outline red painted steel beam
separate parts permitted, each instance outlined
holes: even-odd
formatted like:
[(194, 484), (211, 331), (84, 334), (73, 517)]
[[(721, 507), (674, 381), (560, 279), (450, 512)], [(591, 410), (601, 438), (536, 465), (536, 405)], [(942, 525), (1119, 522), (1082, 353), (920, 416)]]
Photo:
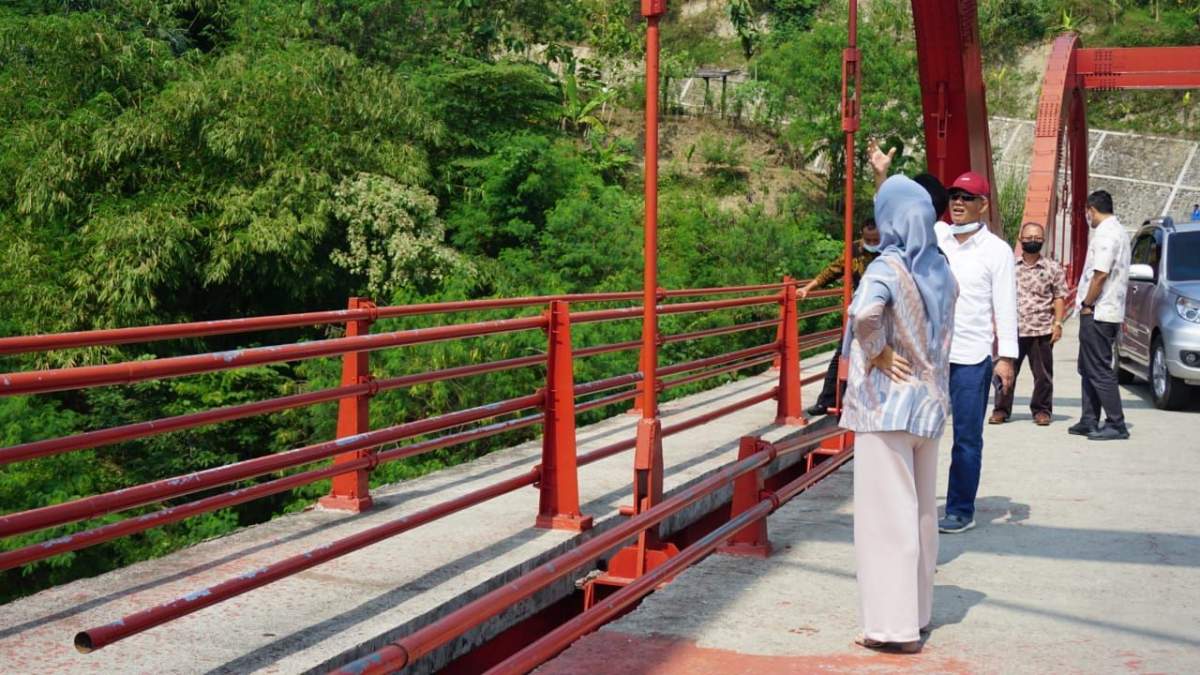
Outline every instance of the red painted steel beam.
[[(1067, 265), (1068, 282), (1074, 284), (1086, 247), (1088, 230), (1084, 217), (1088, 186), (1086, 98), (1077, 69), (1081, 42), (1076, 34), (1066, 34), (1056, 39), (1050, 52), (1037, 110), (1030, 170), (1028, 177), (1022, 222), (1036, 222), (1045, 226), (1048, 242), (1048, 253)], [(1070, 185), (1061, 185), (1059, 177), (1068, 170), (1072, 179)]]
[[(912, 0), (920, 83), (921, 87), (928, 171), (948, 185), (960, 174), (969, 170), (983, 174), (995, 187), (986, 105), (976, 0)], [(1002, 233), (997, 200), (993, 196), (990, 202), (989, 226), (994, 232)]]
[(768, 515), (839, 468), (852, 457), (853, 450), (838, 453), (812, 471), (794, 480), (781, 489), (707, 534), (661, 565), (653, 569), (583, 613), (560, 625), (550, 632), (487, 671), (487, 675), (523, 674), (530, 672), (566, 648), (577, 639), (597, 629), (707, 555), (711, 553), (744, 528)]
[(0, 538), (96, 517), (181, 496), (330, 458), (336, 454), (374, 448), (381, 445), (542, 405), (543, 394), (535, 394), (444, 415), (390, 427), (180, 476), (31, 510), (0, 516)]
[(392, 347), (544, 328), (547, 324), (547, 317), (541, 316), (434, 327), (276, 346), (241, 349), (223, 352), (94, 366), (19, 372), (0, 375), (0, 395), (31, 394), (130, 383), (147, 380), (168, 378), (237, 368), (339, 355), (350, 352), (371, 351)]
[(1200, 46), (1181, 46), (1177, 47), (1151, 47), (1078, 49), (1076, 55), (1076, 70), (1085, 89), (1111, 90), (1124, 89), (1167, 89), (1200, 88)]

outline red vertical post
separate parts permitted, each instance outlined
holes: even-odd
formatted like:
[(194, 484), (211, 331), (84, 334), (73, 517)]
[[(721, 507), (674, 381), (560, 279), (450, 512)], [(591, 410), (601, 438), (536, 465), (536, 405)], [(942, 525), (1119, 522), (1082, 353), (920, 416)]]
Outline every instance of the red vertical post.
[[(763, 558), (769, 556), (771, 549), (767, 528), (767, 519), (764, 517), (742, 529), (731, 538), (728, 543), (719, 549), (723, 553)], [(739, 476), (734, 483), (730, 514), (730, 520), (760, 503), (764, 489), (764, 484), (761, 470), (756, 470)], [(759, 452), (763, 445), (757, 437), (742, 437), (740, 441), (738, 459), (743, 460)]]
[(580, 531), (592, 528), (592, 517), (580, 514), (576, 452), (575, 402), (569, 305), (566, 301), (551, 301), (548, 313), (547, 381), (545, 390), (542, 462), (541, 466), (539, 510), (535, 525), (541, 528)]
[[(784, 336), (785, 307), (781, 304), (780, 319), (780, 323), (777, 327), (776, 334), (776, 340), (782, 343)], [(778, 353), (775, 357), (772, 363), (771, 370), (780, 370), (783, 362), (782, 353)], [(786, 274), (783, 278), (784, 289), (786, 292), (786, 285), (793, 279)]]
[[(845, 186), (843, 231), (844, 241), (843, 264), (843, 335), (850, 319), (850, 307), (853, 295), (853, 242), (855, 155), (855, 134), (860, 125), (860, 103), (859, 94), (861, 87), (860, 52), (857, 47), (857, 31), (858, 13), (857, 0), (849, 0), (848, 43), (843, 55), (842, 116), (842, 128), (845, 134)], [(842, 406), (842, 384), (846, 375), (846, 357), (850, 346), (843, 343), (840, 356), (838, 386), (835, 391), (836, 407), (840, 410)], [(847, 435), (843, 435), (837, 438), (842, 448), (846, 447)]]
[(801, 426), (807, 423), (803, 415), (800, 375), (800, 354), (797, 305), (798, 293), (795, 281), (789, 277), (785, 277), (784, 287), (781, 293), (781, 323), (782, 343), (780, 352), (781, 362), (778, 395), (777, 424), (785, 424), (791, 426)]
[(634, 472), (634, 513), (641, 513), (661, 501), (663, 476), (661, 430), (657, 404), (658, 295), (657, 258), (659, 116), (658, 105), (660, 41), (660, 20), (667, 10), (667, 0), (642, 0), (642, 13), (647, 20), (645, 142), (644, 200), (645, 204), (644, 243), (643, 314), (641, 361), (642, 383), (641, 418), (638, 425)]
[[(346, 511), (357, 513), (370, 508), (373, 502), (369, 492), (369, 470), (357, 470), (333, 477), (331, 493), (320, 499), (319, 504), (326, 509)], [(372, 393), (367, 393), (340, 399), (337, 427), (337, 439), (346, 438), (369, 431), (369, 403)], [(354, 352), (343, 355), (342, 386), (370, 383), (369, 352)], [(351, 337), (369, 334), (373, 319), (347, 321), (346, 336)], [(359, 459), (367, 455), (371, 450), (360, 450), (339, 455), (334, 458), (334, 466)], [(348, 306), (352, 310), (367, 309), (374, 310), (376, 305), (367, 298), (351, 297)]]

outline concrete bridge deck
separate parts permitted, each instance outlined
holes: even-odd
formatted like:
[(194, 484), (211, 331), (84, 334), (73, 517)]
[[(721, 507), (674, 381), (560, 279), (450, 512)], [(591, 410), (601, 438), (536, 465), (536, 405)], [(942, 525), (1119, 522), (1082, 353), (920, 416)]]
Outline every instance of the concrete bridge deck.
[[(0, 673), (321, 673), (363, 655), (506, 582), (574, 545), (572, 533), (533, 529), (539, 492), (530, 488), (511, 493), (86, 655), (77, 653), (71, 643), (75, 633), (183, 595), (530, 470), (540, 459), (540, 440), (491, 454), (479, 460), (375, 491), (376, 509), (359, 515), (312, 510), (279, 518), (166, 556), (93, 578), (67, 584), (0, 607)], [(767, 401), (664, 440), (665, 488), (669, 492), (736, 459), (738, 438), (747, 434), (785, 435), (794, 429), (774, 427), (775, 402)], [(633, 456), (630, 450), (580, 469), (582, 511), (595, 517), (597, 532), (618, 522), (617, 507), (630, 501)], [(778, 374), (768, 372), (663, 405), (664, 425), (672, 424), (768, 390), (778, 383)], [(570, 579), (432, 658), (414, 670), (427, 671), (449, 660), (454, 654), (574, 590)], [(637, 417), (619, 416), (578, 430), (580, 453), (634, 436)], [(805, 375), (824, 370), (825, 357), (805, 361)], [(804, 388), (805, 401), (813, 401), (819, 384)], [(689, 514), (696, 519), (721, 499)]]
[[(879, 655), (852, 644), (859, 627), (852, 541), (852, 464), (774, 514), (768, 524), (776, 552), (767, 561), (712, 555), (645, 600), (633, 613), (582, 639), (538, 672), (548, 675), (576, 675), (600, 672), (673, 674), (925, 672), (934, 673), (1200, 673), (1200, 399), (1185, 413), (1154, 410), (1144, 384), (1122, 388), (1132, 438), (1126, 442), (1099, 443), (1066, 434), (1066, 426), (1079, 415), (1079, 387), (1074, 365), (1077, 323), (1069, 322), (1067, 334), (1056, 350), (1056, 404), (1054, 425), (1043, 429), (1033, 425), (1027, 408), (1032, 380), (1024, 373), (1019, 383), (1015, 421), (987, 428), (977, 528), (961, 535), (942, 535), (935, 591), (933, 630), (921, 655)], [(939, 496), (944, 499), (950, 444), (948, 434), (941, 443)]]

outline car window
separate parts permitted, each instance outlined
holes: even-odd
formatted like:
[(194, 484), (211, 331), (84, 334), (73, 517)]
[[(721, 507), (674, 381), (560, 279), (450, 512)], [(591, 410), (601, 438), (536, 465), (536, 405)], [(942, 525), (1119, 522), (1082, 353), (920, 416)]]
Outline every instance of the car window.
[(1132, 247), (1131, 264), (1151, 264), (1150, 257), (1150, 250), (1152, 242), (1152, 236), (1148, 233), (1137, 236)]
[(1167, 277), (1174, 281), (1195, 281), (1200, 280), (1200, 231), (1170, 234), (1167, 244)]

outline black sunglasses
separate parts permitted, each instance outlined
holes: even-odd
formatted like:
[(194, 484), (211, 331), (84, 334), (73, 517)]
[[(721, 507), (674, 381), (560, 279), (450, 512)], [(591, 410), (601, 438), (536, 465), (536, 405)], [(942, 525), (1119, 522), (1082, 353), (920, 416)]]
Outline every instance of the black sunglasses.
[(962, 192), (956, 192), (949, 195), (949, 201), (960, 201), (969, 203), (974, 202), (980, 199), (980, 196)]

